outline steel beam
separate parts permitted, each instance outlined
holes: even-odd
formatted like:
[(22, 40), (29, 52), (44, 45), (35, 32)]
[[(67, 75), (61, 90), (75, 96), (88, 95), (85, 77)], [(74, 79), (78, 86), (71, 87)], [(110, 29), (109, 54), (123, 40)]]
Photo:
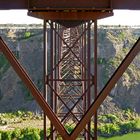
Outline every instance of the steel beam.
[(2, 10), (15, 9), (28, 9), (28, 0), (0, 0), (0, 9)]
[(30, 16), (42, 19), (49, 20), (95, 20), (105, 18), (110, 16), (114, 16), (113, 15), (112, 11), (102, 11), (104, 12), (99, 11), (83, 12), (66, 12), (64, 11), (60, 12), (50, 11), (46, 12), (42, 12), (34, 11), (36, 12), (29, 11), (28, 14)]
[(30, 7), (29, 8), (33, 9), (38, 8), (45, 9), (46, 7), (51, 8), (96, 8), (94, 7), (99, 8), (110, 8), (110, 0), (95, 0), (97, 1), (90, 0), (84, 1), (86, 0), (60, 0), (62, 1), (58, 0), (40, 0), (42, 1), (36, 0), (30, 0), (29, 5)]
[(117, 10), (121, 9), (124, 10), (122, 9), (126, 10), (124, 9), (133, 10), (140, 10), (140, 0), (112, 0), (112, 8), (115, 9), (119, 9)]
[(59, 8), (65, 9), (68, 8), (74, 8), (95, 9), (109, 8), (116, 9), (125, 9), (136, 10), (140, 10), (140, 0), (106, 0), (86, 0), (88, 1), (82, 0), (52, 0), (54, 1), (50, 0), (0, 0), (0, 8), (1, 10), (12, 9), (35, 9), (39, 8), (42, 9)]
[[(46, 26), (47, 28), (46, 22), (44, 19), (44, 23), (43, 26), (44, 24), (43, 29), (44, 29), (43, 32), (43, 38), (44, 36), (43, 41), (43, 52), (44, 50), (43, 55), (43, 78), (44, 76), (43, 83), (44, 86), (43, 93), (44, 91), (43, 95), (46, 101), (46, 96), (47, 98), (46, 94), (47, 92), (46, 81), (46, 77), (45, 79), (47, 72), (47, 37), (46, 33), (47, 31)], [(46, 123), (47, 125), (46, 114), (44, 111), (44, 116), (42, 117), (44, 117), (43, 121), (44, 135), (44, 140), (46, 140), (47, 136), (46, 131), (47, 133)]]
[[(98, 91), (97, 87), (98, 87), (97, 83), (98, 79), (97, 80), (98, 71), (97, 64), (98, 66), (97, 60), (98, 56), (97, 58), (97, 50), (98, 46), (97, 43), (98, 45), (97, 41), (98, 43), (97, 35), (98, 37), (97, 32), (97, 21), (94, 21), (94, 98), (95, 100), (98, 94)], [(98, 116), (97, 115), (97, 110), (94, 115), (94, 140), (97, 140), (97, 120)]]

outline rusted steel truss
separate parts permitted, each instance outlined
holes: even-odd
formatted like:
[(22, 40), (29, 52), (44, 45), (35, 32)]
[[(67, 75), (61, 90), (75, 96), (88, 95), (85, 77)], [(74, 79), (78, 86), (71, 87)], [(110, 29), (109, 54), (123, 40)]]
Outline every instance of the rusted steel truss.
[[(50, 62), (48, 66), (51, 69), (47, 71), (46, 80), (46, 85), (48, 90), (47, 95), (48, 93), (48, 101), (52, 109), (55, 113), (69, 134), (70, 136), (71, 132), (68, 131), (67, 127), (70, 127), (74, 128), (80, 121), (86, 111), (94, 100), (97, 95), (97, 84), (94, 85), (97, 74), (95, 76), (94, 72), (95, 70), (91, 69), (91, 64), (95, 68), (97, 68), (97, 58), (95, 58), (95, 61), (91, 63), (91, 54), (97, 56), (97, 54), (92, 54), (98, 51), (93, 51), (97, 46), (96, 42), (91, 42), (91, 30), (95, 28), (92, 32), (97, 31), (97, 26), (97, 22), (90, 21), (82, 23), (78, 26), (71, 27), (71, 28), (63, 26), (56, 22), (51, 21), (47, 21), (48, 28), (49, 32), (48, 31), (47, 35), (49, 39), (44, 42), (51, 42), (47, 47), (48, 53), (46, 56), (50, 55)], [(90, 139), (97, 139), (97, 135), (96, 132), (91, 133), (91, 125), (90, 122), (78, 136), (89, 140)], [(46, 138), (56, 139), (59, 135), (52, 123), (51, 125), (51, 134)], [(95, 126), (95, 131), (97, 126), (97, 116), (91, 118), (91, 119)], [(95, 92), (93, 89), (94, 86)]]
[[(119, 1), (115, 0), (95, 0), (97, 1), (89, 0), (88, 1), (82, 0), (60, 0), (62, 1), (54, 0), (41, 0), (43, 1), (35, 0), (0, 0), (0, 9), (28, 9), (28, 15), (39, 18), (44, 19), (44, 94), (41, 94), (32, 81), (24, 69), (2, 39), (0, 37), (0, 51), (4, 54), (11, 64), (14, 69), (33, 95), (35, 99), (44, 111), (44, 140), (49, 139), (56, 139), (60, 135), (65, 140), (74, 140), (78, 137), (82, 137), (86, 140), (91, 140), (89, 139), (97, 140), (97, 110), (126, 69), (140, 50), (140, 38), (136, 43), (106, 85), (98, 95), (97, 92), (97, 20), (103, 18), (108, 17), (113, 15), (113, 9), (131, 9), (140, 10), (140, 0), (123, 0)], [(50, 122), (51, 133), (46, 135), (46, 116), (49, 118)], [(91, 132), (91, 125), (94, 121), (94, 132)], [(73, 127), (73, 132), (68, 131), (67, 126)], [(91, 34), (94, 33), (94, 43), (91, 39)], [(90, 58), (94, 56), (94, 60), (92, 63)]]
[(140, 49), (140, 39), (136, 42), (134, 46), (130, 51), (113, 75), (109, 81), (100, 93), (95, 100), (90, 106), (88, 110), (87, 110), (85, 114), (78, 123), (77, 125), (71, 134), (68, 134), (61, 122), (57, 117), (45, 100), (41, 94), (33, 83), (30, 78), (25, 71), (13, 54), (9, 49), (2, 39), (0, 37), (0, 46), (1, 50), (8, 60), (14, 69), (25, 84), (29, 89), (36, 100), (43, 110), (57, 130), (60, 134), (64, 140), (75, 140), (81, 132), (91, 120), (92, 116), (94, 115), (101, 104), (119, 79), (138, 53), (139, 53)]

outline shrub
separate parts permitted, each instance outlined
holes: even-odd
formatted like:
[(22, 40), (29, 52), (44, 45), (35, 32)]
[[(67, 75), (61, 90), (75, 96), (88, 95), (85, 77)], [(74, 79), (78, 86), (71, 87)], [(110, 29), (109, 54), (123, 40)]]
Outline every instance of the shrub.
[(41, 138), (41, 131), (39, 129), (31, 128), (27, 128), (23, 129), (18, 129), (6, 131), (0, 131), (0, 140), (41, 140), (43, 139), (43, 135)]
[(30, 139), (33, 140), (40, 140), (40, 136), (39, 133), (40, 135), (40, 130), (38, 129), (31, 128), (27, 128), (22, 131), (23, 137), (24, 140), (27, 140), (25, 139), (30, 140)]
[(67, 124), (66, 123), (65, 128), (69, 134), (72, 132), (75, 126), (76, 125), (71, 125)]
[(137, 126), (137, 122), (135, 121), (130, 121), (122, 123), (120, 125), (120, 130), (121, 134), (125, 134), (130, 132), (134, 132), (136, 130)]
[(0, 130), (0, 140), (2, 140), (2, 132)]
[(119, 118), (116, 116), (112, 114), (108, 114), (100, 116), (98, 120), (103, 123), (118, 123), (119, 122)]
[(19, 138), (21, 134), (21, 130), (17, 128), (12, 132), (12, 138)]
[(113, 136), (118, 135), (120, 131), (120, 127), (118, 125), (114, 124), (107, 123), (107, 124), (102, 125), (99, 127), (98, 128), (99, 135), (106, 137), (110, 137)]
[(28, 31), (24, 33), (26, 34), (24, 35), (26, 39), (27, 38), (31, 37), (31, 32)]
[(135, 120), (136, 126), (136, 130), (139, 131), (140, 131), (140, 118), (138, 118)]
[[(44, 138), (44, 130), (41, 130), (40, 133), (40, 139), (43, 140)], [(48, 133), (47, 132), (47, 134), (48, 134)]]
[(12, 132), (10, 131), (4, 131), (1, 136), (1, 140), (12, 140)]

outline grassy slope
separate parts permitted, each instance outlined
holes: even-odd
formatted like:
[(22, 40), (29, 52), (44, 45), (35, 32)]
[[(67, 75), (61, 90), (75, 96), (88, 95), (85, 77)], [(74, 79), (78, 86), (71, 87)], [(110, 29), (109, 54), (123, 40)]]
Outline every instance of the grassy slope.
[(114, 137), (110, 138), (99, 138), (99, 140), (140, 140), (140, 133), (132, 133), (134, 134), (129, 134), (121, 136)]

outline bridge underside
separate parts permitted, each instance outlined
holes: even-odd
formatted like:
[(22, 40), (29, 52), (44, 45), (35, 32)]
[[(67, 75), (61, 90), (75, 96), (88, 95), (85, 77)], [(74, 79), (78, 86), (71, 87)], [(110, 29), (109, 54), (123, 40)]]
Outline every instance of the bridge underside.
[(133, 0), (133, 3), (132, 0), (123, 0), (119, 1), (115, 0), (86, 0), (88, 1), (82, 0), (60, 0), (62, 1), (56, 0), (40, 0), (42, 1), (36, 0), (2, 0), (0, 2), (0, 7), (1, 11), (3, 8), (4, 10), (9, 9), (33, 9), (42, 8), (42, 9), (46, 8), (51, 9), (58, 8), (65, 9), (69, 8), (76, 9), (78, 8), (83, 9), (89, 9), (89, 8), (93, 10), (93, 9), (100, 8), (98, 9), (105, 8), (109, 8), (111, 7), (113, 9), (121, 9), (126, 10), (124, 9), (136, 10), (140, 10), (140, 1), (138, 0)]
[[(35, 0), (0, 0), (0, 9), (28, 9), (28, 15), (39, 18), (44, 19), (44, 92), (42, 95), (36, 87), (26, 72), (13, 54), (9, 49), (4, 41), (0, 37), (0, 50), (7, 58), (19, 76), (31, 92), (33, 96), (44, 111), (44, 140), (49, 139), (54, 140), (61, 136), (65, 140), (74, 140), (79, 137), (88, 140), (92, 139), (97, 140), (97, 110), (126, 69), (140, 50), (140, 38), (136, 43), (129, 53), (100, 93), (97, 93), (97, 20), (99, 19), (108, 17), (113, 15), (113, 9), (140, 9), (140, 1), (138, 0), (130, 1), (132, 0), (123, 0), (119, 1), (115, 0), (99, 0), (95, 1), (91, 0), (86, 1), (84, 0), (68, 0), (70, 1), (62, 0), (61, 1), (55, 0), (41, 0), (43, 1)], [(50, 133), (48, 134), (46, 130), (47, 129), (46, 122), (46, 115), (51, 122), (50, 127)], [(94, 125), (94, 130), (91, 130), (91, 125)]]

